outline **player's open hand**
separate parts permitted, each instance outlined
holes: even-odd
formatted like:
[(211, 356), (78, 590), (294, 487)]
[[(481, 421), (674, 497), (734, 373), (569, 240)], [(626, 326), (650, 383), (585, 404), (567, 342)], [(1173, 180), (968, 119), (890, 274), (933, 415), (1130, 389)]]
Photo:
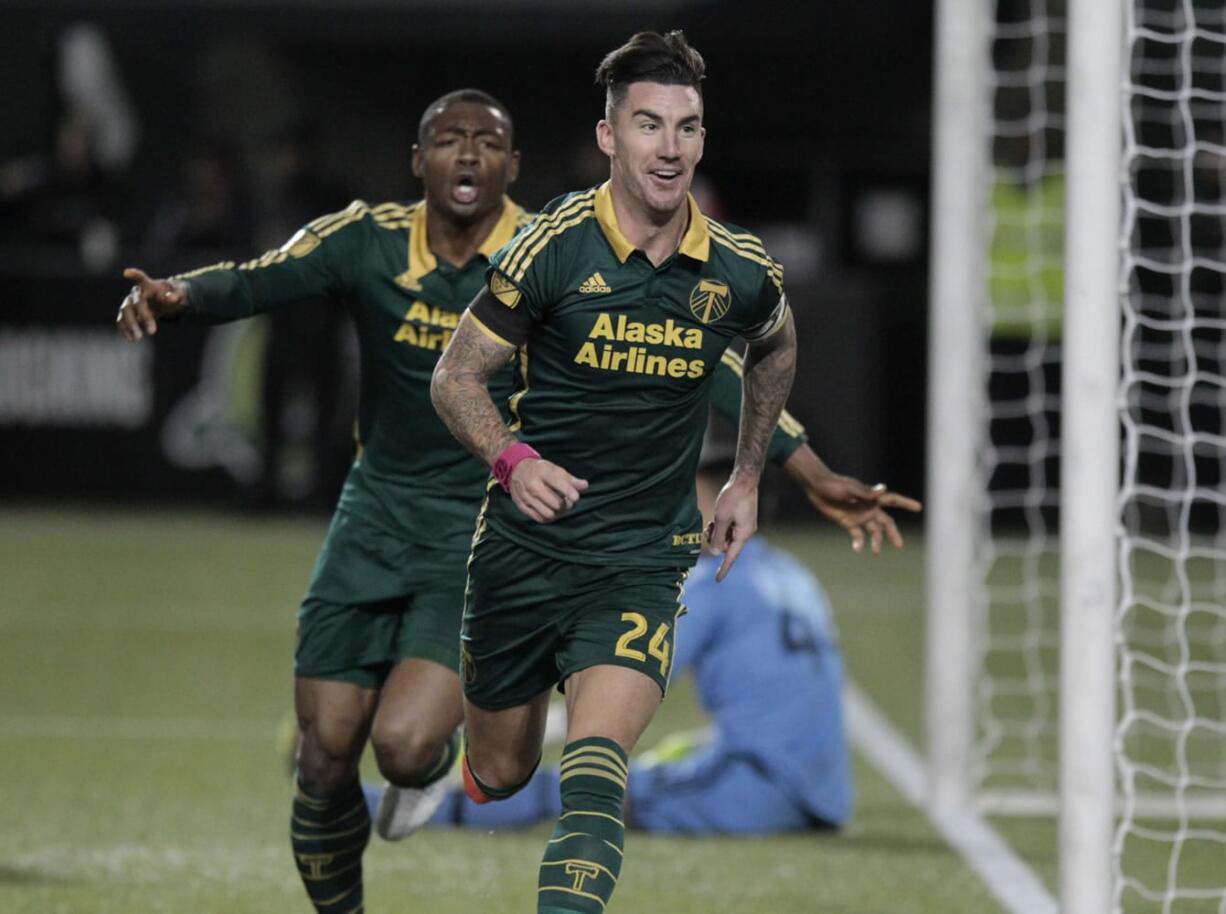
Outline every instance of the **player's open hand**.
[(705, 533), (708, 550), (713, 554), (722, 554), (724, 559), (716, 575), (717, 582), (721, 582), (728, 573), (745, 545), (757, 530), (758, 483), (733, 479), (729, 480), (721, 490), (715, 502), (712, 521), (708, 524)]
[(136, 283), (121, 304), (116, 321), (120, 333), (129, 341), (139, 340), (146, 334), (153, 335), (157, 332), (159, 319), (171, 317), (179, 313), (187, 306), (188, 294), (186, 283), (180, 280), (154, 280), (137, 268), (126, 268), (123, 273), (124, 277)]
[(561, 467), (544, 459), (528, 458), (520, 461), (513, 470), (509, 487), (512, 500), (521, 511), (538, 523), (551, 523), (572, 509), (588, 486), (588, 481), (571, 475)]
[(873, 554), (879, 554), (885, 539), (900, 550), (904, 545), (903, 538), (887, 509), (899, 509), (914, 512), (922, 511), (922, 504), (913, 498), (891, 491), (882, 483), (871, 487), (855, 479), (831, 471), (807, 445), (802, 445), (786, 461), (784, 468), (801, 488), (812, 506), (850, 532), (853, 551), (862, 552), (867, 538)]
[(870, 487), (855, 479), (837, 474), (830, 474), (806, 489), (805, 493), (811, 503), (824, 514), (845, 528), (851, 535), (853, 551), (863, 552), (866, 534), (873, 554), (880, 554), (885, 538), (897, 549), (903, 548), (904, 542), (894, 520), (885, 509), (890, 508), (919, 512), (923, 507), (917, 500), (889, 490), (883, 483)]

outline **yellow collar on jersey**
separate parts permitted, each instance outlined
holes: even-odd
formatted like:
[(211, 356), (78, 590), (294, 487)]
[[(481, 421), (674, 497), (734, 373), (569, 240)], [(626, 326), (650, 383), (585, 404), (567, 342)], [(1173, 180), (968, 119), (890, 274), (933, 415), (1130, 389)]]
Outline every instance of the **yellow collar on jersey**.
[[(417, 285), (423, 277), (437, 268), (437, 260), (429, 247), (427, 232), (427, 205), (424, 200), (413, 212), (410, 231), (408, 280)], [(502, 213), (498, 221), (477, 251), (488, 258), (510, 241), (515, 234), (521, 208), (508, 197), (504, 196)]]
[[(620, 229), (611, 198), (610, 182), (606, 182), (596, 192), (594, 207), (597, 221), (619, 260), (624, 263), (635, 249), (634, 245), (626, 238)], [(680, 253), (704, 262), (708, 260), (710, 241), (706, 220), (692, 195), (687, 193), (689, 212), (689, 225), (681, 240), (679, 249)]]

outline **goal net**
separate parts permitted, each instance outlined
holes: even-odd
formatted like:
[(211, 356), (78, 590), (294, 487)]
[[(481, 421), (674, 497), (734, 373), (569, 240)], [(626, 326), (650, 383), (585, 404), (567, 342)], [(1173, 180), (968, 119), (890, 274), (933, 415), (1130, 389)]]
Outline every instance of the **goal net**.
[(1117, 907), (1129, 911), (1226, 911), (1226, 522), (1226, 251), (1223, 247), (1226, 204), (1226, 10), (1221, 3), (1184, 0), (1136, 0), (1126, 12), (1124, 143), (1122, 371), (1120, 413), (1124, 433), (1120, 523), (1120, 589), (1117, 619), (1118, 717), (1115, 754), (1121, 803), (1115, 843)]
[[(1101, 164), (1121, 181), (1119, 292), (1120, 374), (1117, 401), (1120, 441), (1115, 622), (1115, 785), (1112, 907), (1119, 912), (1226, 914), (1226, 6), (1219, 0), (1097, 0), (1123, 4), (1120, 102), (1122, 159)], [(949, 417), (965, 411), (971, 455), (960, 484), (929, 485), (929, 520), (952, 502), (972, 534), (961, 553), (948, 534), (929, 544), (929, 578), (966, 565), (963, 618), (939, 607), (940, 631), (929, 635), (929, 664), (947, 668), (929, 682), (930, 709), (929, 750), (962, 766), (934, 763), (934, 795), (954, 796), (982, 812), (1055, 815), (1060, 808), (1061, 629), (1060, 507), (1062, 384), (1067, 354), (1062, 340), (1066, 185), (1068, 6), (1065, 0), (992, 0), (958, 7), (965, 16), (978, 17), (975, 67), (961, 71), (981, 95), (966, 140), (977, 150), (978, 162), (959, 170), (974, 186), (974, 201), (961, 218), (975, 226), (955, 248), (942, 247), (942, 161), (958, 143), (937, 138), (933, 308), (944, 307), (940, 274), (960, 252), (972, 265), (970, 305), (960, 317), (973, 323), (976, 335), (962, 354), (934, 341), (934, 381), (950, 359), (970, 364), (974, 396), (943, 407), (937, 382), (929, 413), (944, 425), (930, 440), (929, 459), (957, 461)], [(970, 696), (963, 724), (948, 712), (960, 689)], [(957, 772), (958, 789), (943, 784), (937, 766)]]
[(986, 84), (990, 117), (983, 190), (987, 224), (987, 281), (983, 296), (984, 394), (978, 472), (981, 487), (974, 558), (974, 578), (981, 583), (979, 615), (972, 650), (977, 666), (973, 682), (974, 731), (970, 774), (981, 807), (993, 810), (1038, 811), (1052, 808), (1058, 781), (1057, 749), (1059, 594), (1057, 529), (1064, 226), (1064, 76), (1066, 19), (1062, 0), (1023, 2), (1000, 0), (995, 5)]

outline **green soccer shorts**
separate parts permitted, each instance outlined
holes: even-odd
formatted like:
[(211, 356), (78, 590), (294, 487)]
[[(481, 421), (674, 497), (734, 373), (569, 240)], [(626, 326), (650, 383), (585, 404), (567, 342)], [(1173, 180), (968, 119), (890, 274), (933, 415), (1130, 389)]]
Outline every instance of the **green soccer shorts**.
[(467, 551), (431, 548), (411, 542), (346, 511), (337, 510), (319, 555), (308, 591), (299, 610), (295, 668), (295, 676), (346, 681), (370, 688), (380, 687), (396, 662), (413, 657), (428, 659), (458, 672), (460, 623), (463, 609)]
[(470, 562), (461, 640), (461, 676), (466, 697), (477, 706), (491, 711), (524, 704), (555, 684), (562, 688), (568, 675), (596, 665), (615, 664), (645, 673), (666, 692), (671, 670), (676, 619), (685, 611), (680, 599), (688, 568), (608, 567), (555, 560), (514, 543), (486, 527), (474, 545)]

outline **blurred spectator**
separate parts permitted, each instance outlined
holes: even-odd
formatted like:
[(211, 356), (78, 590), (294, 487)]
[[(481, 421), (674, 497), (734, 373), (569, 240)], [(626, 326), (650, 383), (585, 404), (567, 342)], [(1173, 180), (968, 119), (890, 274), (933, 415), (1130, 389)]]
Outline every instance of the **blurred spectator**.
[[(256, 499), (265, 506), (303, 503), (323, 508), (334, 503), (352, 458), (351, 434), (356, 367), (344, 359), (346, 335), (352, 331), (342, 304), (325, 297), (300, 301), (295, 308), (274, 309), (269, 315), (270, 331), (266, 338), (262, 393), (262, 466)], [(256, 240), (260, 248), (275, 248), (317, 214), (338, 211), (350, 201), (346, 188), (329, 174), (323, 164), (316, 132), (301, 122), (277, 134), (263, 149), (255, 170), (259, 178), (256, 199)]]
[(205, 139), (192, 142), (180, 166), (177, 185), (162, 201), (154, 211), (141, 242), (140, 259), (162, 266), (178, 252), (186, 251), (195, 260), (202, 248), (219, 253), (247, 249), (251, 247), (250, 213), (243, 190), (238, 160), (232, 149), (222, 142)]
[(257, 228), (256, 245), (265, 249), (277, 246), (308, 221), (321, 213), (339, 210), (350, 202), (353, 195), (345, 184), (330, 173), (325, 165), (319, 132), (304, 121), (286, 127), (261, 147), (254, 169), (257, 177), (257, 186), (254, 190)]
[(79, 22), (66, 28), (55, 44), (55, 83), (62, 111), (56, 122), (51, 149), (0, 165), (0, 220), (5, 240), (59, 242), (73, 245), (81, 264), (94, 273), (111, 268), (118, 250), (123, 199), (121, 183), (132, 162), (139, 140), (140, 128), (105, 35), (94, 25)]

